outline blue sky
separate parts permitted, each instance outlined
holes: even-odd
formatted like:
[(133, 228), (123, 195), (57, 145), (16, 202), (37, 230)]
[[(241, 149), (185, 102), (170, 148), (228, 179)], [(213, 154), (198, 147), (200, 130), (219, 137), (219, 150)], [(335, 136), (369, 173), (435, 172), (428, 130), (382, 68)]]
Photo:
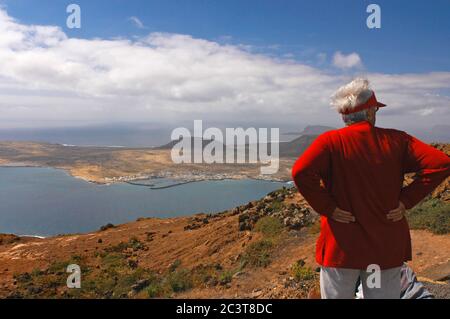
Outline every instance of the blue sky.
[[(281, 56), (288, 54), (298, 61), (314, 65), (320, 64), (315, 58), (317, 54), (324, 53), (330, 56), (337, 50), (345, 53), (356, 52), (364, 58), (364, 66), (372, 72), (398, 73), (415, 72), (450, 71), (450, 0), (432, 0), (361, 1), (353, 0), (328, 1), (227, 0), (82, 0), (74, 1), (52, 0), (2, 0), (9, 14), (27, 24), (48, 24), (61, 26), (70, 37), (91, 38), (95, 37), (110, 38), (119, 36), (128, 37), (154, 32), (163, 32), (188, 34), (194, 37), (215, 41), (251, 45), (255, 51), (270, 55)], [(65, 8), (70, 3), (76, 3), (81, 6), (83, 27), (79, 30), (70, 30), (65, 27)], [(369, 3), (378, 3), (382, 10), (382, 28), (378, 30), (369, 30), (364, 23), (367, 17), (366, 8)], [(146, 26), (140, 30), (128, 19), (133, 16), (138, 18)]]

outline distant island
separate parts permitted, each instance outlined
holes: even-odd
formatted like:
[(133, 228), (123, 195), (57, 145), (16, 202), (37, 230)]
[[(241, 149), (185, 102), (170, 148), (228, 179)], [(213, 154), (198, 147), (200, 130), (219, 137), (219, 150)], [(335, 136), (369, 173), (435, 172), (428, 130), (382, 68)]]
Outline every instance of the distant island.
[(310, 135), (314, 135), (316, 136), (328, 131), (336, 129), (335, 127), (326, 126), (318, 125), (310, 125), (305, 127), (302, 131), (298, 132), (287, 132), (282, 134), (284, 135), (295, 136)]
[(173, 142), (162, 146), (153, 148), (104, 147), (88, 146), (70, 146), (50, 143), (11, 141), (0, 142), (0, 165), (15, 165), (52, 167), (66, 170), (73, 176), (91, 182), (104, 184), (109, 183), (133, 181), (141, 179), (162, 177), (174, 179), (189, 180), (241, 179), (250, 178), (283, 181), (289, 181), (291, 177), (291, 168), (295, 160), (312, 142), (316, 136), (312, 135), (303, 135), (289, 142), (283, 142), (279, 143), (280, 157), (280, 170), (274, 175), (261, 175), (259, 170), (260, 164), (176, 164), (171, 161), (170, 153)]

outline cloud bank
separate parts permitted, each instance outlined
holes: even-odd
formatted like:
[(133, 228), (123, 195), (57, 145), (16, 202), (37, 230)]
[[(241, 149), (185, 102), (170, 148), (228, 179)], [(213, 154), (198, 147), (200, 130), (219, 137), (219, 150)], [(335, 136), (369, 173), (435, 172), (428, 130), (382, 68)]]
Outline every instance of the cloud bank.
[[(233, 122), (248, 119), (254, 123), (275, 120), (279, 123), (329, 123), (338, 117), (329, 107), (329, 97), (337, 87), (351, 79), (351, 75), (332, 72), (289, 60), (254, 53), (248, 46), (222, 44), (181, 34), (154, 33), (135, 39), (85, 39), (69, 38), (60, 27), (23, 24), (9, 16), (6, 11), (0, 9), (0, 127), (43, 127), (122, 122), (150, 122), (169, 123), (196, 119)], [(384, 111), (388, 123), (393, 125), (407, 121), (417, 121), (417, 117), (431, 124), (450, 123), (450, 72), (436, 72), (423, 74), (390, 74), (366, 73), (379, 99), (389, 105)], [(337, 52), (333, 59), (334, 65), (346, 69), (362, 65), (361, 58), (355, 52), (347, 56)]]

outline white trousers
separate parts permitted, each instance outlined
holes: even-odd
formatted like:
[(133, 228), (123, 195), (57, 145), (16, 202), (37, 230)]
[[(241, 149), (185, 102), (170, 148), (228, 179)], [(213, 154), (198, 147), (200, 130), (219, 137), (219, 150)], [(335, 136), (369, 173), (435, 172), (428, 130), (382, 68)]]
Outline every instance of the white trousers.
[(358, 284), (358, 279), (361, 280), (363, 296), (364, 299), (400, 299), (401, 287), (400, 281), (401, 267), (382, 270), (377, 274), (363, 270), (357, 269), (334, 268), (330, 267), (322, 267), (320, 273), (320, 281), (321, 295), (322, 299), (354, 299), (356, 288)]

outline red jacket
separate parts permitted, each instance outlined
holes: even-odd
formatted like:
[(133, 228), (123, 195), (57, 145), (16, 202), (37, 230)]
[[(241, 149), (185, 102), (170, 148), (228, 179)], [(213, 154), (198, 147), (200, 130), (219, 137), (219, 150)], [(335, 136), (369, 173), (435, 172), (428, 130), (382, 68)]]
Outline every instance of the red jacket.
[[(327, 132), (319, 136), (295, 163), (292, 171), (293, 179), (299, 191), (315, 211), (321, 214), (321, 231), (316, 248), (316, 259), (319, 264), (329, 267), (364, 269), (371, 264), (378, 264), (382, 270), (399, 266), (405, 261), (411, 260), (411, 243), (408, 224), (405, 218), (397, 222), (387, 219), (386, 214), (391, 210), (397, 208), (400, 199), (408, 210), (414, 206), (450, 175), (450, 160), (447, 155), (401, 131), (375, 127), (364, 121), (340, 129)], [(352, 213), (356, 217), (356, 222), (346, 224), (335, 221), (329, 217), (336, 207)], [(419, 172), (418, 178), (410, 185), (402, 188), (405, 173)]]

